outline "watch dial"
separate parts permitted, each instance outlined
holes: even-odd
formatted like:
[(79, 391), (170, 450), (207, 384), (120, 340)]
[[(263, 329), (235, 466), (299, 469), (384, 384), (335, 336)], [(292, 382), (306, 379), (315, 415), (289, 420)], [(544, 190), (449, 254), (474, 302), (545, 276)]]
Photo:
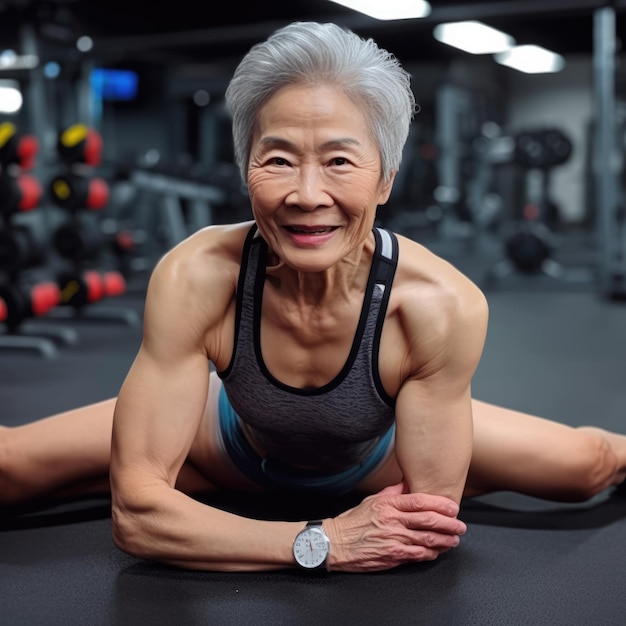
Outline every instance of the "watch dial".
[(294, 555), (296, 560), (302, 567), (309, 568), (313, 568), (317, 567), (323, 563), (327, 557), (328, 549), (327, 541), (322, 531), (317, 528), (307, 528), (299, 533), (294, 542)]

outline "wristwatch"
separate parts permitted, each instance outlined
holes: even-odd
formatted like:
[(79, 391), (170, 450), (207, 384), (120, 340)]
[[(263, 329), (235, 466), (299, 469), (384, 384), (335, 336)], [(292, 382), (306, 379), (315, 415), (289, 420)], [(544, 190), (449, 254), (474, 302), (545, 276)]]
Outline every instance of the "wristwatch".
[(323, 529), (322, 520), (315, 520), (308, 522), (304, 529), (299, 532), (294, 540), (293, 547), (293, 553), (296, 563), (304, 570), (308, 572), (327, 572), (327, 561), (330, 549), (330, 541)]

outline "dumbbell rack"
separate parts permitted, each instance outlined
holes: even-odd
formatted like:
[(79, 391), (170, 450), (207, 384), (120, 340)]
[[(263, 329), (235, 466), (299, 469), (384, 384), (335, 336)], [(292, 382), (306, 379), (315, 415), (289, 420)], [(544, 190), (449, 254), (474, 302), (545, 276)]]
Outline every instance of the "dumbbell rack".
[(41, 188), (36, 178), (26, 173), (32, 168), (38, 148), (38, 143), (34, 137), (18, 135), (16, 126), (4, 122), (0, 127), (0, 324), (6, 331), (0, 335), (0, 349), (34, 351), (46, 357), (56, 357), (57, 345), (53, 340), (67, 344), (77, 343), (78, 336), (73, 329), (34, 322), (34, 318), (46, 316), (58, 303), (58, 289), (53, 281), (36, 279), (28, 274), (31, 269), (42, 265), (45, 259), (45, 250), (38, 240), (31, 224), (20, 223), (16, 221), (18, 215), (31, 211), (37, 207), (41, 194)]
[[(58, 281), (62, 292), (61, 303), (50, 315), (51, 319), (69, 319), (73, 321), (116, 321), (131, 326), (138, 326), (142, 322), (136, 311), (127, 308), (102, 306), (101, 300), (114, 295), (118, 295), (124, 290), (111, 291), (106, 288), (108, 275), (119, 274), (113, 271), (104, 274), (94, 267), (98, 265), (102, 251), (106, 246), (106, 239), (96, 215), (106, 207), (109, 197), (108, 183), (94, 174), (94, 169), (100, 164), (101, 158), (102, 139), (98, 132), (81, 124), (75, 124), (68, 127), (58, 135), (57, 150), (63, 167), (50, 181), (49, 188), (52, 201), (65, 212), (65, 219), (53, 234), (53, 245), (67, 267), (58, 274)], [(120, 273), (119, 279), (124, 280)]]

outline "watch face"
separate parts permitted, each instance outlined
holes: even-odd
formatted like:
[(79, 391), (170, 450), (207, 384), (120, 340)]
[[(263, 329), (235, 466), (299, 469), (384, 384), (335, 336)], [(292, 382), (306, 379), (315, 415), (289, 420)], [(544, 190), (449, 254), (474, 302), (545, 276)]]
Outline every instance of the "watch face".
[(306, 569), (315, 568), (323, 564), (328, 555), (328, 542), (323, 531), (315, 527), (306, 528), (297, 535), (293, 547), (294, 556), (298, 564)]

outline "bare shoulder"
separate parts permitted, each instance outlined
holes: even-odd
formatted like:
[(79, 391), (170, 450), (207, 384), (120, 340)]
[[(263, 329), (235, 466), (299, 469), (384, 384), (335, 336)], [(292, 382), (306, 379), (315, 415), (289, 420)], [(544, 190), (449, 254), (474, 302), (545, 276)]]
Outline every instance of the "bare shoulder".
[(416, 368), (439, 362), (443, 363), (453, 354), (460, 351), (468, 355), (480, 354), (485, 339), (488, 317), (488, 305), (485, 296), (478, 286), (446, 260), (436, 255), (420, 244), (405, 237), (399, 236), (399, 261), (390, 303), (390, 311), (398, 321), (403, 338), (411, 354), (410, 360)]
[(217, 287), (221, 283), (228, 283), (238, 274), (244, 240), (253, 222), (245, 222), (237, 224), (208, 226), (196, 232), (167, 252), (159, 261), (155, 267), (151, 282), (164, 281), (169, 288), (178, 289), (182, 288), (191, 289), (197, 288), (202, 289), (208, 286)]
[(214, 330), (218, 335), (234, 302), (244, 242), (253, 222), (245, 222), (240, 224), (208, 226), (196, 232), (166, 253), (157, 263), (150, 278), (146, 299), (144, 340), (160, 342), (170, 340), (182, 349), (191, 348), (205, 349), (207, 334)]
[(408, 299), (415, 304), (414, 299), (419, 299), (425, 306), (418, 307), (420, 311), (428, 312), (432, 304), (439, 315), (443, 310), (452, 309), (450, 313), (462, 313), (477, 307), (481, 309), (486, 306), (485, 296), (478, 286), (449, 262), (435, 254), (422, 245), (398, 234), (399, 248), (399, 262), (396, 277), (394, 281), (394, 291), (401, 296), (401, 300)]

